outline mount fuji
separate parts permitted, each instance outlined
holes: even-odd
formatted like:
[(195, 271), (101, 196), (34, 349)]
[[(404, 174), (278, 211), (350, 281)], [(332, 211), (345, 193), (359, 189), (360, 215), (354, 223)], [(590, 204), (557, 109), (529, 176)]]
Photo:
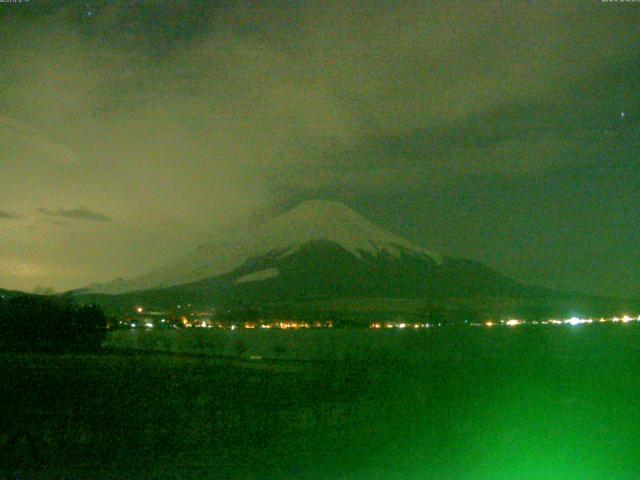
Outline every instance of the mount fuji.
[(376, 225), (349, 208), (337, 202), (315, 200), (306, 202), (248, 232), (222, 242), (203, 244), (190, 254), (161, 268), (133, 278), (88, 286), (74, 294), (95, 298), (116, 297), (123, 301), (145, 300), (158, 303), (243, 304), (278, 302), (295, 302), (345, 298), (430, 299), (461, 297), (529, 295), (542, 290), (536, 287), (528, 287), (480, 263), (447, 257), (417, 245)]
[[(348, 253), (355, 261), (368, 262), (375, 258), (386, 257), (398, 259), (404, 256), (411, 256), (428, 263), (439, 265), (443, 264), (443, 257), (384, 230), (342, 204), (335, 202), (314, 200), (305, 202), (271, 221), (261, 225), (253, 230), (222, 242), (203, 244), (190, 254), (161, 268), (128, 280), (119, 279), (105, 284), (95, 284), (87, 287), (87, 292), (113, 294), (135, 291), (161, 288), (190, 283), (235, 272), (243, 272), (243, 276), (233, 279), (237, 283), (260, 281), (279, 276), (278, 264), (303, 251), (308, 254), (311, 245), (338, 250), (343, 255)], [(270, 261), (268, 267), (265, 262), (268, 257)]]

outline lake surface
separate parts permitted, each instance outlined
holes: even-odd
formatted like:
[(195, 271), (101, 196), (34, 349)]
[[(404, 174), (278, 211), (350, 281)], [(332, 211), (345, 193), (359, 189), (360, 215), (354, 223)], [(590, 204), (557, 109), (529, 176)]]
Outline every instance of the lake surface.
[(634, 322), (629, 324), (555, 325), (535, 325), (511, 327), (501, 326), (494, 327), (446, 326), (423, 329), (286, 329), (208, 329), (160, 330), (124, 329), (110, 332), (104, 345), (111, 348), (217, 355), (234, 357), (239, 354), (244, 358), (255, 356), (292, 360), (386, 359), (412, 363), (461, 360), (473, 356), (479, 359), (518, 356), (546, 356), (550, 359), (566, 357), (585, 358), (623, 358), (640, 353), (640, 343), (636, 340), (640, 334), (640, 325)]
[[(3, 355), (0, 369), (4, 384), (1, 415), (0, 458), (4, 458), (4, 473), (21, 473), (19, 478), (220, 479), (332, 479), (571, 480), (640, 479), (640, 328), (639, 324), (509, 328), (450, 327), (425, 331), (317, 330), (279, 331), (114, 331), (107, 342), (111, 347), (138, 348), (140, 353), (112, 350), (104, 355)], [(217, 359), (208, 355), (237, 354), (236, 342), (245, 344), (240, 356), (272, 355), (277, 345), (280, 358), (323, 361), (302, 363), (302, 369), (280, 373), (242, 367), (258, 362)], [(195, 353), (199, 356), (147, 353), (153, 348)], [(6, 432), (23, 432), (14, 449)]]

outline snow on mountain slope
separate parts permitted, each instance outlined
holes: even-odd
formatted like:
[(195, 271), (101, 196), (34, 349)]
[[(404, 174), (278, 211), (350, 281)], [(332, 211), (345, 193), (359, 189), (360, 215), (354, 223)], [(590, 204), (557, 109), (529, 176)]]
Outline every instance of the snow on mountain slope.
[(443, 261), (441, 256), (414, 244), (377, 226), (349, 208), (336, 202), (314, 200), (303, 203), (280, 216), (237, 238), (221, 243), (210, 243), (201, 246), (191, 254), (169, 265), (129, 280), (120, 280), (100, 285), (91, 285), (87, 290), (92, 293), (119, 293), (185, 284), (231, 272), (240, 267), (249, 259), (269, 254), (276, 254), (281, 257), (292, 254), (305, 244), (316, 241), (336, 243), (359, 259), (364, 252), (377, 256), (383, 252), (396, 257), (406, 250), (418, 256), (427, 257), (439, 264)]
[(272, 278), (274, 278), (280, 275), (279, 269), (271, 267), (266, 269), (260, 270), (243, 276), (235, 280), (234, 283), (237, 284), (249, 282), (266, 280)]

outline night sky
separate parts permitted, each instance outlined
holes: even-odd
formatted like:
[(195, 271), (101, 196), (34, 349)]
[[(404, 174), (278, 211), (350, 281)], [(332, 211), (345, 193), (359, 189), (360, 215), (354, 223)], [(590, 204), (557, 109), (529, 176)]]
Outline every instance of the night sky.
[(396, 233), (444, 254), (478, 260), (521, 280), (557, 288), (637, 298), (640, 291), (640, 3), (593, 1), (375, 1), (269, 2), (143, 1), (61, 2), (34, 0), (0, 4), (0, 288), (32, 290), (38, 284), (61, 290), (138, 274), (168, 262), (208, 239), (277, 214), (303, 200), (317, 198), (340, 201)]

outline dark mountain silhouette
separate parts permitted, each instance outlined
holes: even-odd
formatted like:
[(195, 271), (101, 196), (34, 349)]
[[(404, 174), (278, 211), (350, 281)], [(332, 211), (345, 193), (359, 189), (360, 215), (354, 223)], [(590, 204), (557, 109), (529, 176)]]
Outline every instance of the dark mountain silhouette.
[(167, 306), (183, 303), (222, 307), (227, 311), (250, 310), (259, 315), (291, 314), (345, 311), (408, 312), (414, 315), (427, 314), (444, 317), (463, 315), (470, 318), (517, 315), (533, 318), (577, 312), (592, 315), (619, 313), (618, 309), (631, 303), (572, 293), (565, 293), (542, 287), (526, 285), (478, 262), (447, 257), (418, 246), (375, 225), (343, 205), (333, 202), (312, 201), (304, 203), (254, 230), (228, 242), (203, 245), (192, 254), (170, 265), (133, 279), (92, 286), (74, 293), (89, 301), (114, 306), (140, 303)]

